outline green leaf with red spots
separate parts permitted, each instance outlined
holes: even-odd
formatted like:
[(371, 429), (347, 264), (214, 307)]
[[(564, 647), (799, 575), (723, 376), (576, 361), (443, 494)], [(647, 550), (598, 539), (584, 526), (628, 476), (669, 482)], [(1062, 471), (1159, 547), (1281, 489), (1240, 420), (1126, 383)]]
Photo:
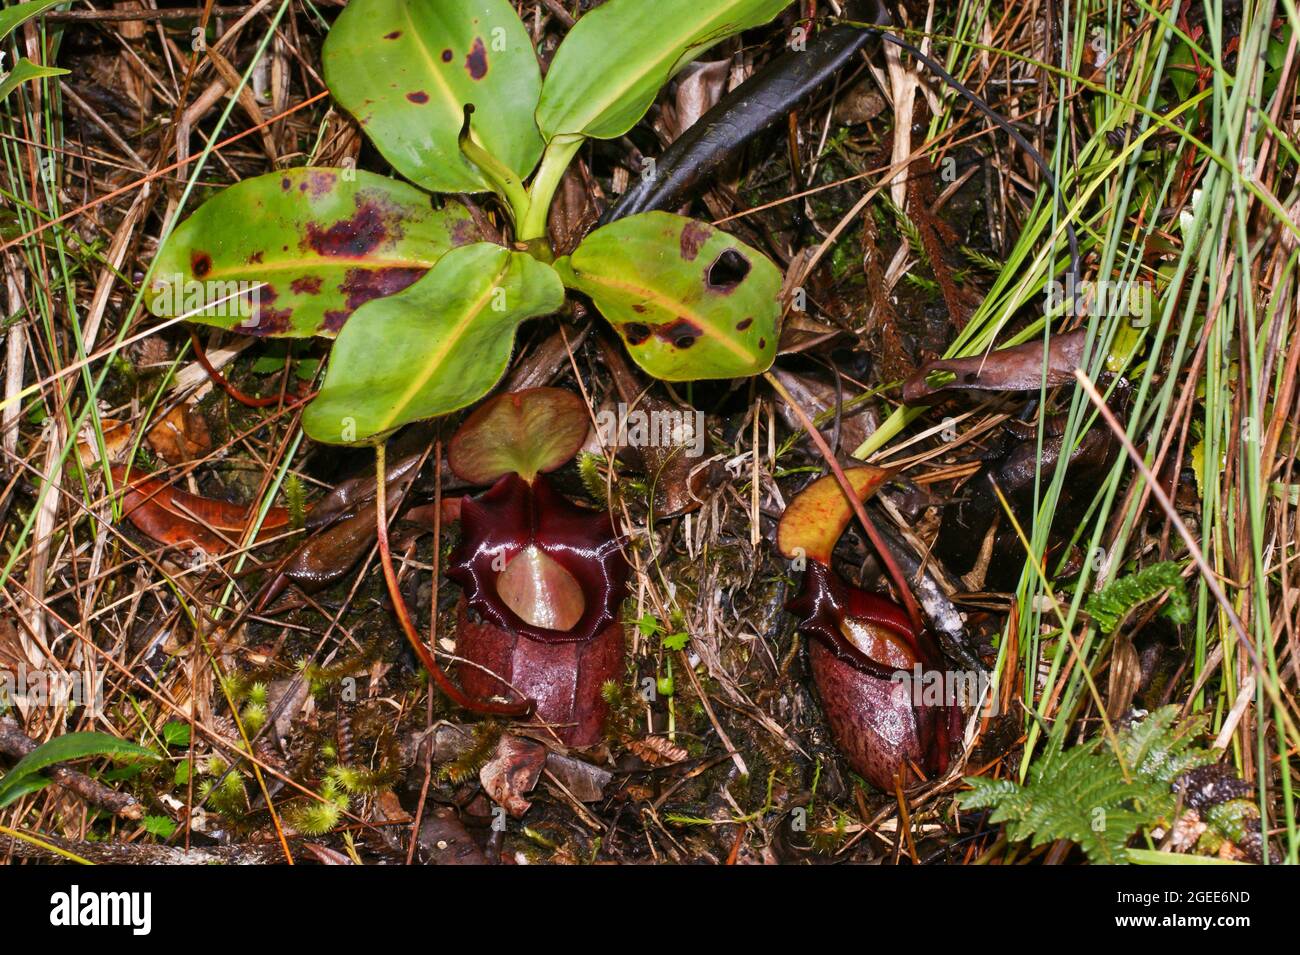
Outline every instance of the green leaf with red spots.
[(554, 269), (528, 255), (485, 242), (450, 251), (420, 280), (401, 293), (367, 304), (349, 321), (334, 345), (322, 390), (303, 412), (302, 425), (311, 438), (331, 444), (366, 443), (410, 422), (446, 414), (469, 405), (487, 393), (503, 375), (511, 356), (516, 328), (525, 320), (557, 311), (564, 303), (564, 288)]
[(379, 151), (404, 177), (433, 192), (488, 192), (489, 182), (462, 154), (458, 141), (466, 105), (474, 104), (473, 135), (480, 145), (522, 179), (532, 171), (544, 147), (533, 115), (540, 96), (541, 75), (530, 37), (508, 0), (352, 0), (337, 19), (326, 40), (322, 55), (325, 81), (338, 102), (357, 119)]
[(596, 230), (567, 258), (555, 263), (567, 285), (587, 295), (620, 333), (634, 360), (651, 375), (672, 381), (751, 376), (769, 369), (776, 354), (782, 274), (769, 259), (737, 239), (702, 222), (662, 212), (649, 212), (622, 219)]
[(414, 283), (450, 249), (478, 242), (482, 237), (466, 209), (456, 202), (435, 210), (428, 195), (404, 183), (366, 172), (302, 167), (248, 179), (212, 197), (174, 231), (157, 255), (146, 299), (151, 312), (161, 317), (185, 316), (191, 320), (257, 336), (334, 336), (353, 312), (367, 301), (399, 292)]
[(789, 4), (790, 0), (610, 0), (582, 17), (563, 40), (547, 72), (536, 117), (545, 139), (577, 134), (606, 139), (622, 136), (642, 118), (669, 79), (708, 48), (742, 31), (768, 22)]

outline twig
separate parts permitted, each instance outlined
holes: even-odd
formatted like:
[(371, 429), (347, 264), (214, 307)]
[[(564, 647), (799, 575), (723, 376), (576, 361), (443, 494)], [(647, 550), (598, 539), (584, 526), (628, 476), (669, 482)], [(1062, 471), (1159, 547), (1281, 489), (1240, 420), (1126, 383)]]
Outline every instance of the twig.
[[(199, 157), (186, 157), (107, 193), (66, 212), (0, 244), (0, 252), (11, 248), (69, 219), (74, 218), (98, 206), (130, 192), (153, 180), (164, 177), (194, 161)], [(257, 132), (275, 122), (330, 96), (329, 90), (323, 90), (269, 118), (263, 123), (234, 134), (212, 146), (212, 153)]]
[[(97, 864), (174, 865), (240, 864), (270, 865), (284, 860), (278, 843), (248, 844), (186, 849), (158, 844), (102, 843), (69, 840), (43, 833), (38, 837), (11, 830), (0, 832), (0, 850), (20, 858), (50, 859)], [(293, 840), (294, 844), (301, 845), (301, 840)]]
[[(442, 442), (439, 436), (435, 441), (433, 453), (434, 463), (433, 559), (429, 646), (437, 647), (441, 544), (442, 470)], [(419, 842), (419, 833), (432, 779), (433, 742), (430, 738), (428, 747), (424, 749), (424, 774), (421, 788), (412, 822), (406, 862), (408, 866), (413, 864), (415, 852)], [(433, 707), (433, 697), (430, 693), (426, 701), (426, 732), (432, 729)]]
[(561, 23), (566, 29), (571, 28), (575, 25), (575, 20), (568, 12), (559, 0), (542, 0), (543, 5), (550, 11), (557, 21)]
[[(286, 397), (283, 387), (287, 383), (287, 379), (283, 381), (281, 394), (271, 396), (259, 397), (250, 396), (240, 390), (234, 385), (219, 371), (210, 362), (196, 332), (191, 327), (190, 335), (195, 358), (213, 383), (220, 387), (228, 395), (239, 403), (251, 408), (271, 407), (284, 402)], [(318, 392), (313, 392), (308, 396), (293, 399), (287, 402), (287, 407), (293, 407), (305, 403), (315, 397)]]

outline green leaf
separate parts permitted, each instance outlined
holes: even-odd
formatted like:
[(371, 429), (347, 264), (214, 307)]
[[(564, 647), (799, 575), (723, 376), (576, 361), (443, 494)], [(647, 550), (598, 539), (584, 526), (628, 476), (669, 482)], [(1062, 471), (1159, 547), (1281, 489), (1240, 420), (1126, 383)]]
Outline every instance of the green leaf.
[(590, 234), (569, 258), (555, 265), (568, 285), (588, 295), (622, 336), (634, 360), (651, 375), (670, 381), (751, 376), (771, 366), (777, 350), (781, 272), (765, 256), (729, 235), (698, 221), (662, 212), (648, 212), (619, 220)]
[(537, 122), (548, 141), (557, 136), (578, 134), (605, 139), (620, 137), (640, 120), (669, 79), (708, 48), (743, 30), (766, 23), (789, 4), (789, 0), (610, 0), (582, 17), (563, 40), (549, 68), (537, 112)]
[(308, 435), (319, 442), (348, 444), (366, 442), (409, 422), (446, 414), (464, 407), (486, 394), (504, 373), (510, 357), (516, 329), (524, 320), (558, 311), (564, 300), (564, 288), (553, 269), (528, 255), (484, 242), (450, 252), (421, 280), (402, 293), (367, 304), (349, 322), (335, 344), (320, 395), (305, 409), (302, 421)]
[(162, 318), (184, 315), (192, 320), (258, 336), (334, 336), (353, 311), (369, 300), (396, 293), (412, 284), (452, 248), (477, 242), (481, 237), (466, 208), (455, 202), (436, 210), (427, 195), (407, 184), (366, 172), (308, 167), (269, 174), (243, 181), (216, 195), (176, 228), (156, 258), (151, 284), (145, 293), (151, 311)]
[(90, 756), (108, 755), (119, 756), (138, 756), (153, 759), (159, 758), (156, 753), (138, 745), (103, 733), (93, 732), (75, 732), (56, 737), (38, 747), (17, 763), (0, 781), (0, 809), (10, 804), (30, 789), (31, 782), (35, 774), (52, 765)]
[(67, 75), (70, 71), (64, 69), (39, 65), (26, 58), (22, 58), (7, 75), (0, 79), (0, 101), (6, 99), (19, 85), (30, 80), (46, 77), (61, 75)]
[(188, 746), (191, 737), (189, 724), (178, 721), (170, 721), (163, 726), (161, 731), (164, 742), (169, 746), (179, 747)]
[(488, 179), (462, 155), (458, 142), (467, 103), (475, 106), (473, 136), (493, 156), (523, 178), (535, 165), (544, 147), (533, 116), (541, 88), (540, 69), (528, 34), (508, 0), (352, 0), (339, 16), (329, 34), (322, 53), (325, 81), (339, 103), (356, 118), (377, 148), (399, 173), (433, 192), (481, 192), (490, 189)]
[(257, 357), (252, 364), (251, 373), (259, 375), (264, 375), (282, 371), (287, 360), (287, 354), (269, 354)]
[(687, 631), (682, 631), (663, 638), (663, 646), (667, 649), (675, 651), (683, 651), (690, 641), (690, 635)]
[(0, 11), (0, 40), (2, 40), (23, 23), (67, 0), (30, 0), (30, 2), (22, 3), (7, 7)]
[(1186, 42), (1177, 42), (1170, 54), (1166, 72), (1175, 88), (1179, 102), (1188, 99), (1192, 94), (1196, 85), (1196, 59), (1192, 49)]
[(1154, 850), (1130, 848), (1125, 851), (1129, 862), (1135, 864), (1152, 865), (1241, 866), (1247, 863), (1213, 857), (1184, 854)]
[(26, 796), (40, 791), (52, 784), (50, 779), (33, 773), (18, 781), (12, 789), (6, 791), (6, 805), (11, 804)]
[(177, 828), (176, 823), (168, 817), (159, 815), (145, 815), (142, 821), (142, 825), (146, 832), (163, 839), (171, 838)]

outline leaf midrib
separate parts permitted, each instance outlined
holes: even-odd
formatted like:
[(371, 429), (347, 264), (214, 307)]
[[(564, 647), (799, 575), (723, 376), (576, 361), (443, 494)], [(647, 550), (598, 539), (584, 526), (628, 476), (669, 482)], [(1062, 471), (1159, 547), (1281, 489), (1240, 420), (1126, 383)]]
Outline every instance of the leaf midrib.
[(216, 268), (199, 279), (195, 276), (198, 281), (228, 278), (253, 277), (269, 272), (273, 273), (297, 271), (327, 271), (334, 268), (343, 269), (354, 269), (359, 266), (376, 269), (397, 267), (431, 269), (439, 259), (415, 258), (386, 258), (329, 256), (314, 259), (278, 261), (274, 264), (257, 263), (255, 268), (233, 270)]
[(427, 46), (413, 18), (411, 11), (412, 5), (407, 3), (402, 3), (403, 14), (410, 29), (411, 36), (425, 60), (445, 100), (450, 103), (450, 109), (453, 114), (460, 114), (462, 110), (460, 98), (451, 87), (449, 82), (443, 75)]
[(392, 413), (382, 419), (384, 423), (379, 431), (388, 430), (414, 400), (443, 363), (447, 355), (461, 340), (470, 326), (482, 312), (497, 287), (501, 286), (503, 278), (511, 266), (511, 258), (508, 252), (502, 265), (486, 285), (481, 295), (475, 300), (458, 321), (442, 344), (432, 354), (424, 366), (423, 372), (413, 377), (412, 382), (394, 405)]

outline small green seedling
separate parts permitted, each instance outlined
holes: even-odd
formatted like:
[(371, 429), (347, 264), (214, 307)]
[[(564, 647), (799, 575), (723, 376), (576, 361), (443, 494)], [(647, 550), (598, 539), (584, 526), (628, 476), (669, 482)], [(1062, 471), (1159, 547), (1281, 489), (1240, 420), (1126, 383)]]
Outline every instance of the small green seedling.
[[(305, 410), (302, 425), (316, 441), (349, 444), (374, 442), (403, 424), (463, 409), (490, 391), (506, 369), (520, 323), (561, 310), (568, 288), (586, 294), (619, 332), (636, 363), (653, 376), (672, 381), (750, 376), (767, 370), (777, 350), (781, 272), (766, 256), (704, 223), (658, 211), (631, 216), (595, 230), (568, 256), (556, 260), (547, 235), (548, 212), (565, 171), (586, 140), (620, 138), (644, 116), (661, 88), (682, 68), (714, 44), (775, 17), (790, 0), (610, 0), (581, 18), (561, 43), (543, 80), (529, 34), (508, 0), (353, 0), (339, 16), (323, 47), (324, 78), (338, 103), (355, 117), (380, 153), (413, 185), (351, 168), (297, 168), (246, 180), (211, 198), (171, 234), (156, 257), (146, 295), (151, 311), (259, 336), (337, 338), (321, 392)], [(430, 193), (494, 195), (507, 227), (503, 245), (491, 240), (465, 202), (431, 199)]]

